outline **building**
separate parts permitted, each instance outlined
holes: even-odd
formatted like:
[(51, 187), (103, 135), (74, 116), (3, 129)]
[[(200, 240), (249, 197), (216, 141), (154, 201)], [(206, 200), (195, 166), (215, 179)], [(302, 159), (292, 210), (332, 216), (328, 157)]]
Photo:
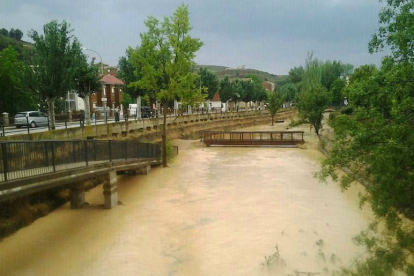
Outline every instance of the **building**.
[(113, 115), (114, 110), (121, 110), (123, 113), (122, 98), (122, 91), (121, 86), (124, 85), (123, 81), (108, 73), (108, 74), (104, 75), (100, 80), (103, 89), (92, 94), (90, 98), (90, 106), (91, 112), (98, 111), (102, 111), (106, 110), (110, 112), (110, 115)]
[(262, 82), (262, 85), (265, 90), (269, 92), (273, 92), (275, 88), (275, 83), (267, 81), (263, 81), (265, 82)]

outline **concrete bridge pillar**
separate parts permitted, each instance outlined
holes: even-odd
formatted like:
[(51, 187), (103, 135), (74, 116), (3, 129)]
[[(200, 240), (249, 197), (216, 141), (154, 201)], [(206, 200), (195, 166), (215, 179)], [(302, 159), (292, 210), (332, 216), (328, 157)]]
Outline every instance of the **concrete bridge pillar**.
[(71, 188), (70, 189), (70, 203), (71, 209), (81, 209), (85, 202), (85, 194), (84, 190), (79, 187), (80, 186), (76, 186)]
[(107, 174), (107, 178), (103, 186), (104, 190), (103, 192), (104, 196), (104, 208), (107, 209), (111, 209), (116, 207), (118, 203), (117, 181), (117, 176), (115, 171), (112, 171)]
[(151, 166), (149, 165), (138, 169), (137, 172), (138, 174), (143, 175), (148, 175), (151, 169)]

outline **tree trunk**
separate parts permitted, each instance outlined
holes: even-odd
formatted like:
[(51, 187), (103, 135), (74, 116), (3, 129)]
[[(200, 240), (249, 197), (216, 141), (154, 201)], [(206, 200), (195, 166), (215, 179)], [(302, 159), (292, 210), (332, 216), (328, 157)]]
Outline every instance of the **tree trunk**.
[(136, 117), (137, 119), (141, 119), (141, 96), (137, 96), (137, 106), (136, 113), (137, 111)]
[(90, 105), (90, 95), (88, 94), (82, 99), (84, 100), (85, 114), (85, 121), (86, 125), (90, 125), (91, 124), (91, 120)]
[(163, 112), (163, 123), (162, 140), (162, 159), (163, 167), (167, 167), (167, 154), (166, 137), (166, 128), (167, 112)]
[(276, 115), (272, 115), (272, 126), (274, 126), (274, 116)]
[(55, 114), (54, 110), (55, 104), (55, 98), (51, 98), (47, 100), (48, 108), (49, 121), (50, 129), (55, 130)]

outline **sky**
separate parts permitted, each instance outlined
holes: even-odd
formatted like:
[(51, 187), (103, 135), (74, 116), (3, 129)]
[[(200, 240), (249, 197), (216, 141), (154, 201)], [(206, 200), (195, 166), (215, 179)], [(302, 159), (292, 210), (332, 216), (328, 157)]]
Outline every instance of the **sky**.
[[(140, 44), (140, 33), (145, 32), (144, 20), (151, 15), (161, 19), (165, 16), (171, 16), (177, 7), (183, 3), (189, 6), (190, 20), (192, 27), (191, 35), (202, 40), (205, 44), (196, 54), (195, 62), (204, 65), (218, 65), (232, 67), (244, 66), (278, 75), (286, 75), (291, 67), (304, 65), (308, 52), (313, 51), (314, 56), (321, 60), (339, 60), (345, 63), (350, 63), (357, 67), (364, 64), (379, 64), (385, 53), (368, 54), (368, 43), (371, 37), (379, 27), (378, 14), (384, 4), (376, 0), (203, 0), (25, 0), (0, 0), (0, 28), (18, 28), (24, 32), (23, 40), (30, 41), (27, 35), (28, 31), (33, 29), (41, 33), (44, 24), (52, 20), (65, 20), (70, 23), (74, 34), (84, 47), (97, 51), (101, 56), (104, 63), (115, 66), (128, 47), (135, 47)], [(91, 57), (97, 56), (94, 52), (85, 51)]]

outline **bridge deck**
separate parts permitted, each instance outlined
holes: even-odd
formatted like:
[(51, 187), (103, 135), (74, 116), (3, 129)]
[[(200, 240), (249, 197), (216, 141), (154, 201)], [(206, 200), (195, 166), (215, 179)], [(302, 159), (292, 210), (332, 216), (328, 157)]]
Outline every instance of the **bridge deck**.
[(216, 145), (258, 145), (256, 146), (265, 145), (293, 145), (302, 144), (305, 142), (303, 138), (304, 131), (233, 131), (229, 132), (223, 131), (204, 131), (202, 140), (207, 146)]

